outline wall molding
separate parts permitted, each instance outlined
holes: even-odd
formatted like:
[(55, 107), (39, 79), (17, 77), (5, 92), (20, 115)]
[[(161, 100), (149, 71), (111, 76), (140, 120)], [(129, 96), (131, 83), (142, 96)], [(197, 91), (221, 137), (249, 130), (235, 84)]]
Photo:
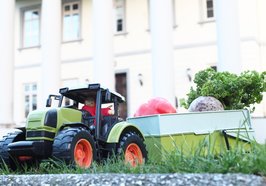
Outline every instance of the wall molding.
[[(176, 50), (190, 49), (204, 47), (210, 47), (218, 45), (216, 40), (212, 40), (210, 41), (202, 42), (188, 43), (182, 44), (178, 44), (174, 45), (173, 49)], [(137, 55), (143, 55), (151, 53), (151, 50), (149, 49), (145, 49), (141, 50), (137, 50), (124, 52), (116, 53), (114, 56), (115, 58), (126, 57)], [(261, 41), (255, 37), (251, 36), (246, 36), (248, 37), (244, 37), (240, 38), (240, 43), (254, 42), (260, 47), (266, 47), (266, 43), (265, 41)], [(93, 59), (92, 55), (87, 57), (72, 59), (65, 59), (61, 61), (62, 64), (75, 63), (81, 62), (85, 62), (92, 61)], [(14, 69), (22, 69), (40, 67), (41, 65), (41, 63), (39, 62), (35, 64), (19, 65), (15, 65)]]

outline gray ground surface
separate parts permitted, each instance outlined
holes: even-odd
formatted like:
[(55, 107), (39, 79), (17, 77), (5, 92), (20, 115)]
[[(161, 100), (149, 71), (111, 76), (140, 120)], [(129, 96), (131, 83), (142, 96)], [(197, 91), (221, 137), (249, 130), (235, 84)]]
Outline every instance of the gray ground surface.
[(266, 180), (265, 178), (253, 175), (235, 174), (53, 174), (49, 175), (4, 175), (0, 176), (0, 185), (4, 185), (8, 186), (15, 185), (25, 186), (24, 185), (31, 186), (65, 185), (72, 186), (79, 185), (77, 186), (90, 185), (100, 186), (109, 185), (117, 185), (121, 186), (128, 185), (132, 186), (136, 185), (179, 185), (186, 186), (184, 185), (209, 186), (224, 186), (259, 186), (266, 185)]

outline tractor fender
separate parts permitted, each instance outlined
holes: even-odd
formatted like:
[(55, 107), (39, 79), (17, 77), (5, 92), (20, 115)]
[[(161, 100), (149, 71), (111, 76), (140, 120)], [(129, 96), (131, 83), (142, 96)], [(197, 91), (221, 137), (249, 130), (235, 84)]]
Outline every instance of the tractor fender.
[(107, 139), (107, 143), (118, 143), (121, 135), (126, 132), (135, 132), (144, 140), (145, 140), (144, 136), (140, 129), (135, 125), (131, 123), (125, 122), (119, 122), (121, 123), (117, 123), (111, 130), (109, 134)]

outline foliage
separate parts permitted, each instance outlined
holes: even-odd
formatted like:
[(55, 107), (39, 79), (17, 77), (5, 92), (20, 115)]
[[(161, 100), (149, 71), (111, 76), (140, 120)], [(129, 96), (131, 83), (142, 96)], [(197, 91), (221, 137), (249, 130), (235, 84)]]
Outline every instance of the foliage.
[(196, 85), (196, 89), (191, 88), (190, 92), (187, 94), (188, 98), (185, 107), (187, 108), (193, 100), (200, 96), (212, 96), (221, 101), (224, 106), (225, 110), (237, 109), (250, 108), (253, 112), (255, 108), (254, 108), (253, 104), (261, 102), (263, 97), (263, 93), (266, 89), (266, 72), (259, 73), (255, 71), (247, 71), (243, 72), (239, 75), (227, 72), (217, 72), (209, 67), (208, 69), (198, 72), (195, 76), (194, 82)]

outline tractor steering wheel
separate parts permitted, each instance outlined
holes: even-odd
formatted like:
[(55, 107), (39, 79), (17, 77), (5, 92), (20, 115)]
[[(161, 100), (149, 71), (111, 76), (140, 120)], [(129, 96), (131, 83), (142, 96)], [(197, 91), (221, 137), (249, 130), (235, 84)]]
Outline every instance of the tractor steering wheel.
[(85, 110), (81, 110), (82, 114), (82, 120), (84, 124), (89, 125), (89, 126), (94, 124), (95, 118), (91, 113)]
[(82, 118), (85, 119), (89, 117), (92, 117), (92, 114), (89, 112), (85, 110), (82, 110)]

